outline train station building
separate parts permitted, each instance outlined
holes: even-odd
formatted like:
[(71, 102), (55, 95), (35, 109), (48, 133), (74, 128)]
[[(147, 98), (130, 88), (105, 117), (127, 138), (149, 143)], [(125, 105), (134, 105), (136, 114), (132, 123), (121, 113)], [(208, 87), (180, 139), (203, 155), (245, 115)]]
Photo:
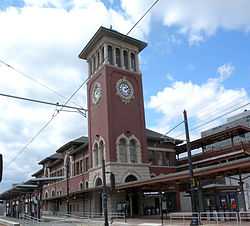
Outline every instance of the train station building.
[[(120, 33), (111, 29), (100, 27), (78, 56), (89, 63), (89, 79), (87, 85), (88, 113), (88, 137), (82, 136), (68, 142), (39, 162), (40, 170), (34, 173), (29, 181), (14, 187), (0, 195), (0, 199), (6, 200), (6, 213), (14, 217), (24, 213), (39, 217), (43, 214), (71, 213), (77, 215), (83, 215), (87, 213), (102, 214), (103, 210), (103, 167), (105, 171), (105, 179), (107, 186), (108, 210), (115, 213), (126, 212), (128, 216), (159, 215), (162, 209), (168, 212), (191, 211), (190, 190), (190, 181), (193, 180), (197, 205), (200, 211), (214, 211), (226, 210), (230, 211), (245, 210), (250, 208), (247, 190), (246, 181), (250, 172), (250, 155), (249, 124), (236, 123), (237, 119), (233, 119), (230, 125), (204, 132), (200, 138), (191, 142), (192, 151), (201, 150), (196, 155), (193, 151), (192, 160), (194, 178), (190, 178), (188, 160), (185, 156), (187, 150), (185, 141), (166, 136), (146, 128), (145, 121), (142, 77), (138, 55), (146, 47), (146, 43)], [(250, 114), (245, 113), (244, 117), (250, 118)]]

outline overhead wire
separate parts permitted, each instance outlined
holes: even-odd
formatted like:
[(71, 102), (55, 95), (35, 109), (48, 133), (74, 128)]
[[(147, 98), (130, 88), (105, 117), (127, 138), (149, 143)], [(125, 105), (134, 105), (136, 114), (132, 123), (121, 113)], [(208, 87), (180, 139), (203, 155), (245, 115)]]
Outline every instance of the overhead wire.
[[(198, 124), (197, 126), (191, 127), (189, 131), (192, 132), (190, 131), (195, 131), (200, 128), (204, 127), (204, 126), (213, 123), (211, 122), (217, 121), (217, 120), (222, 118), (225, 117), (225, 116), (237, 111), (250, 105), (250, 102), (247, 103), (236, 108), (232, 110), (226, 112), (217, 116), (216, 116), (213, 118), (205, 122)], [(175, 138), (179, 138), (184, 135), (185, 135), (184, 132), (180, 134), (179, 133), (176, 137), (175, 135)]]
[[(42, 82), (37, 79), (36, 79), (32, 76), (31, 76), (26, 73), (25, 73), (18, 69), (1, 59), (0, 58), (0, 63), (1, 63), (7, 67), (14, 71), (20, 75), (34, 82), (35, 83), (36, 83), (50, 91), (55, 94), (59, 97), (65, 99), (66, 99), (66, 96), (60, 93), (56, 90), (50, 87), (46, 84)], [(73, 102), (76, 106), (80, 107), (82, 106), (77, 103)]]
[[(74, 96), (86, 83), (89, 79), (88, 77), (81, 85), (65, 102), (61, 107), (60, 109), (55, 111), (52, 115), (51, 119), (45, 123), (42, 127), (30, 140), (17, 154), (9, 163), (10, 166), (20, 155), (21, 155), (36, 138), (41, 134), (43, 130), (47, 128), (48, 126), (59, 113), (59, 112), (63, 110), (64, 106), (68, 104), (68, 103)], [(0, 61), (1, 62), (12, 69), (26, 77), (38, 83), (43, 86), (52, 91), (58, 95), (61, 96), (58, 92), (45, 85), (39, 81), (38, 81), (31, 77), (15, 69), (15, 68), (1, 60)], [(143, 15), (132, 27), (127, 33), (126, 35), (128, 35), (139, 23), (150, 11), (160, 0), (156, 0), (150, 7)]]
[(71, 106), (65, 105), (63, 105), (59, 103), (54, 103), (46, 101), (39, 100), (30, 98), (26, 98), (24, 97), (18, 96), (2, 93), (0, 93), (0, 97), (1, 96), (9, 98), (21, 100), (26, 101), (42, 104), (50, 105), (60, 107), (64, 106), (62, 107), (66, 108), (73, 109), (84, 111), (87, 112), (87, 109)]
[(88, 77), (79, 87), (79, 88), (75, 90), (71, 96), (69, 97), (68, 98), (65, 102), (60, 108), (61, 109), (56, 109), (52, 115), (52, 116), (38, 131), (28, 142), (24, 147), (20, 149), (17, 153), (7, 164), (8, 167), (22, 154), (26, 151), (29, 145), (31, 145), (31, 144), (50, 124), (58, 115), (63, 109), (65, 104), (66, 106), (68, 103), (82, 87), (85, 85), (88, 80)]

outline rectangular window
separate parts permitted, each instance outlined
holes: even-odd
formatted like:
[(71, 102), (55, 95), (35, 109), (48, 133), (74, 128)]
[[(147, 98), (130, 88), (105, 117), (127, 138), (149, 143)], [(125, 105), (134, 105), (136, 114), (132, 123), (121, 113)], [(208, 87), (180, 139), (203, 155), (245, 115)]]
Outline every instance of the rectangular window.
[(129, 69), (128, 60), (128, 53), (125, 49), (123, 52), (124, 64), (125, 69)]
[(116, 62), (117, 66), (121, 67), (121, 62), (120, 49), (118, 48), (115, 49), (116, 58)]
[(108, 60), (109, 64), (113, 64), (112, 65), (114, 64), (113, 59), (113, 50), (112, 46), (109, 45), (108, 48)]
[(80, 160), (80, 175), (83, 171), (83, 160)]

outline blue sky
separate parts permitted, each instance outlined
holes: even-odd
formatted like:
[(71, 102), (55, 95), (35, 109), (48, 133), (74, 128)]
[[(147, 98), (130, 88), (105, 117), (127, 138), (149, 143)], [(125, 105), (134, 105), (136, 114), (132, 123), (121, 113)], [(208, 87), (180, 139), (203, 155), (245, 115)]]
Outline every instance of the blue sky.
[[(146, 41), (149, 46), (142, 52), (140, 57), (144, 91), (146, 119), (148, 127), (164, 133), (182, 120), (182, 110), (187, 109), (190, 119), (190, 128), (203, 123), (229, 110), (249, 102), (250, 82), (249, 84), (250, 72), (249, 54), (250, 46), (250, 2), (246, 0), (231, 1), (225, 0), (217, 1), (213, 0), (207, 1), (191, 0), (187, 2), (180, 0), (166, 1), (162, 0), (156, 6), (140, 23), (133, 31), (131, 35)], [(59, 92), (65, 96), (69, 96), (81, 83), (86, 78), (87, 68), (85, 63), (78, 59), (78, 54), (89, 39), (101, 25), (108, 27), (112, 24), (113, 28), (125, 34), (151, 4), (154, 0), (134, 0), (131, 6), (131, 0), (27, 0), (20, 1), (3, 0), (0, 4), (0, 25), (1, 29), (0, 44), (0, 58), (13, 66)], [(1, 185), (1, 190), (16, 182), (27, 179), (38, 167), (37, 162), (42, 158), (52, 153), (63, 144), (76, 137), (87, 134), (87, 120), (76, 114), (61, 113), (58, 117), (17, 159), (14, 163), (9, 163), (30, 139), (53, 114), (54, 108), (1, 99), (0, 104), (0, 146), (6, 161), (4, 181)], [(55, 102), (63, 100), (50, 91), (4, 66), (0, 63), (0, 92), (46, 100)], [(191, 132), (191, 138), (198, 136), (200, 131), (224, 122), (226, 117)], [(72, 100), (86, 107), (86, 87)], [(184, 132), (181, 126), (170, 135), (175, 136)]]

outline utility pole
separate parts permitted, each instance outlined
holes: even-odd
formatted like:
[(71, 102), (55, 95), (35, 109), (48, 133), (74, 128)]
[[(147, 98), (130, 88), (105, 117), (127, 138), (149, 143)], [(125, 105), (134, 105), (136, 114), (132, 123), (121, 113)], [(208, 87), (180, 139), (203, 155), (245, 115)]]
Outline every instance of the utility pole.
[(191, 149), (189, 131), (188, 124), (187, 113), (185, 109), (183, 113), (184, 116), (184, 120), (186, 137), (186, 147), (188, 155), (189, 172), (190, 178), (191, 197), (192, 213), (192, 219), (190, 225), (190, 226), (194, 226), (199, 225), (199, 221), (197, 213), (196, 203), (195, 198), (195, 179), (193, 175), (193, 169), (192, 162)]
[(103, 199), (103, 203), (104, 219), (104, 226), (109, 226), (108, 219), (108, 214), (107, 199), (107, 193), (106, 178), (105, 163), (105, 161), (103, 155), (102, 156), (102, 168), (103, 184), (103, 193), (102, 197)]
[(66, 193), (67, 197), (67, 212), (68, 216), (70, 214), (69, 197), (69, 171), (70, 163), (69, 165), (70, 161), (68, 156), (66, 164), (66, 191), (67, 195)]

